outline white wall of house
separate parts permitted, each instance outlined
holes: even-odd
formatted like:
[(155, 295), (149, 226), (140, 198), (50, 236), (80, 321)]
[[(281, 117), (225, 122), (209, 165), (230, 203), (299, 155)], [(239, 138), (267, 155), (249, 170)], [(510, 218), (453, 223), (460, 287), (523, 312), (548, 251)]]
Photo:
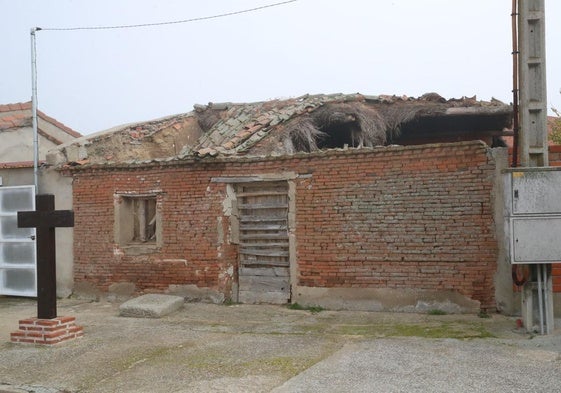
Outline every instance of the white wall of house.
[[(34, 177), (33, 168), (29, 165), (34, 159), (34, 137), (30, 119), (31, 109), (18, 109), (11, 111), (2, 111), (1, 117), (24, 114), (28, 117), (23, 126), (5, 129), (0, 131), (0, 174), (2, 187), (29, 185), (34, 185)], [(57, 296), (62, 297), (67, 297), (72, 293), (73, 283), (73, 233), (72, 228), (56, 228), (57, 272)], [(55, 195), (55, 208), (61, 210), (72, 210), (72, 179), (63, 176), (52, 168), (40, 167), (38, 180), (39, 184), (39, 193)], [(39, 140), (39, 160), (44, 161), (48, 151), (56, 147), (57, 143), (64, 143), (76, 139), (57, 121), (41, 114), (38, 118)], [(19, 167), (25, 162), (27, 163), (27, 167)]]
[[(73, 288), (73, 228), (56, 228), (56, 250), (57, 260), (56, 264), (57, 284), (57, 296), (63, 298), (71, 295)], [(49, 168), (45, 168), (40, 171), (39, 182), (39, 189), (40, 193), (55, 195), (55, 208), (58, 210), (72, 210), (72, 178), (63, 176), (56, 170)]]
[[(72, 294), (73, 284), (73, 233), (72, 228), (56, 228), (57, 278), (57, 297), (67, 297)], [(50, 194), (55, 195), (55, 208), (59, 210), (72, 210), (72, 178), (63, 176), (58, 172), (50, 168), (41, 168), (39, 172), (39, 193)], [(0, 175), (2, 178), (3, 187), (27, 185), (31, 185), (34, 183), (33, 168), (3, 169), (0, 168)]]

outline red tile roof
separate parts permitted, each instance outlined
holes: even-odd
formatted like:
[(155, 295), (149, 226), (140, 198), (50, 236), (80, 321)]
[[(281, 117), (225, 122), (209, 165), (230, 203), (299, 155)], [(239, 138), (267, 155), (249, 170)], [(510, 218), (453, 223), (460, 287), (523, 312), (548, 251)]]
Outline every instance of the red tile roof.
[(27, 114), (23, 113), (15, 113), (17, 114), (12, 114), (4, 117), (0, 117), (0, 131), (14, 128), (18, 128), (32, 125), (31, 124), (31, 118)]
[(24, 103), (20, 103), (4, 104), (0, 104), (0, 112), (20, 111), (23, 110), (31, 109), (31, 102), (26, 102)]
[(510, 124), (511, 114), (511, 107), (496, 100), (489, 102), (477, 101), (476, 97), (447, 100), (435, 93), (429, 93), (417, 98), (402, 96), (392, 96), (386, 95), (371, 96), (356, 94), (305, 95), (301, 97), (283, 100), (276, 100), (247, 104), (221, 103), (223, 104), (195, 105), (195, 111), (199, 116), (207, 112), (214, 112), (223, 114), (199, 140), (196, 146), (184, 148), (180, 154), (180, 158), (192, 154), (199, 157), (238, 154), (242, 154), (268, 135), (275, 126), (302, 115), (311, 113), (324, 105), (358, 103), (377, 106), (379, 108), (407, 108), (416, 106), (419, 110), (415, 113), (422, 115), (424, 111), (431, 116), (468, 114), (474, 116), (478, 116), (488, 113), (504, 113), (504, 117)]
[[(321, 134), (320, 126), (314, 121), (321, 118), (324, 124), (337, 121), (342, 115), (346, 122), (353, 121), (357, 127), (369, 127), (368, 132), (373, 130), (384, 136), (369, 142), (371, 147), (384, 144), (386, 136), (405, 124), (414, 123), (412, 127), (420, 121), (425, 121), (425, 126), (431, 133), (438, 124), (442, 129), (463, 130), (465, 121), (482, 129), (479, 135), (486, 132), (502, 134), (502, 130), (511, 126), (512, 107), (495, 100), (489, 102), (477, 101), (476, 97), (447, 100), (434, 93), (417, 98), (402, 96), (348, 94), (306, 95), (302, 97), (251, 103), (210, 103), (206, 105), (195, 105), (193, 112), (168, 117), (161, 119), (118, 127), (91, 137), (87, 136), (87, 164), (96, 165), (101, 163), (134, 165), (154, 161), (166, 161), (219, 156), (269, 155), (286, 154), (296, 151), (312, 151), (289, 146), (287, 140), (297, 126), (305, 131), (312, 127), (317, 127), (308, 132)], [(181, 145), (165, 146), (165, 142), (154, 142), (153, 135), (168, 129), (170, 135), (183, 127), (192, 128), (193, 133), (201, 136), (183, 141)], [(84, 146), (84, 139), (69, 143)], [(160, 149), (157, 156), (149, 151)], [(183, 124), (186, 119), (193, 119), (189, 124)], [(448, 119), (438, 123), (433, 119)], [(110, 139), (117, 143), (108, 143)], [(61, 151), (66, 151), (66, 144)]]
[[(16, 103), (0, 105), (0, 129), (1, 130), (31, 125), (31, 118), (29, 114), (20, 113), (4, 116), (1, 115), (2, 113), (11, 112), (19, 112), (31, 110), (31, 102), (27, 102), (23, 103)], [(78, 138), (82, 136), (81, 134), (39, 110), (37, 112), (39, 118), (55, 126), (73, 137)]]
[[(15, 169), (26, 168), (30, 168), (34, 166), (34, 162), (32, 161), (20, 161), (16, 162), (10, 162), (0, 163), (0, 169)], [(39, 161), (39, 165), (40, 165), (46, 162), (44, 161)]]
[(227, 114), (226, 118), (219, 121), (204, 135), (199, 140), (198, 145), (194, 147), (194, 154), (200, 157), (209, 156), (215, 156), (219, 154), (233, 154), (241, 152), (249, 148), (267, 135), (269, 129), (296, 116), (309, 112), (327, 103), (336, 103), (364, 101), (364, 96), (357, 94), (346, 95), (342, 94), (333, 94), (329, 95), (306, 95), (301, 97), (283, 100), (276, 100), (246, 104), (238, 104), (226, 103), (222, 104), (196, 105), (194, 110), (199, 113), (209, 110), (225, 111)]

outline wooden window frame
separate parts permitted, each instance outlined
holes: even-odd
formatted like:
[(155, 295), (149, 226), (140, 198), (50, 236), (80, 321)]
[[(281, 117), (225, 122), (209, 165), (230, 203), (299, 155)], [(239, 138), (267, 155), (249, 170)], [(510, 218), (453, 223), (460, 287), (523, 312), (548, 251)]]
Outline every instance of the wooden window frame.
[(141, 253), (148, 252), (152, 252), (162, 246), (162, 230), (161, 207), (161, 199), (159, 194), (145, 194), (115, 193), (115, 243), (119, 245), (122, 249)]

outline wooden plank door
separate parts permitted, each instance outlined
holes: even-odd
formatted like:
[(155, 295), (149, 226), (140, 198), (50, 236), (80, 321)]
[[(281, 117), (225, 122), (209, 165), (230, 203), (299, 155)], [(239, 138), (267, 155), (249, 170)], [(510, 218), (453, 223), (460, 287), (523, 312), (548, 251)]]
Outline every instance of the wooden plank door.
[(238, 300), (243, 303), (259, 303), (284, 304), (290, 302), (289, 249), (288, 222), (288, 183), (284, 182), (264, 182), (246, 183), (238, 185), (237, 192), (239, 219), (239, 289)]

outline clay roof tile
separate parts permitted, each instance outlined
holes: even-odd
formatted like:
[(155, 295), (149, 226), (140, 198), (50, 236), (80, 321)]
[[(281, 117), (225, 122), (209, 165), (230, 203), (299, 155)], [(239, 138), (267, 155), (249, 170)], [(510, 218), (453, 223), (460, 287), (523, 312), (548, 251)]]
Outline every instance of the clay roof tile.
[[(50, 123), (73, 137), (78, 138), (82, 136), (81, 134), (67, 126), (55, 119), (38, 110), (37, 115), (43, 120)], [(26, 102), (22, 103), (16, 103), (4, 104), (0, 105), (0, 113), (11, 112), (25, 111), (30, 110), (32, 106), (32, 102)], [(4, 123), (3, 129), (7, 129), (6, 126), (7, 122), (12, 121), (11, 116), (16, 116), (18, 119), (14, 125), (8, 128), (19, 127), (28, 124), (24, 123), (20, 125), (21, 119), (25, 117), (30, 119), (30, 114), (25, 114), (14, 114), (10, 116), (6, 117), (6, 116), (0, 118), (0, 124)]]

